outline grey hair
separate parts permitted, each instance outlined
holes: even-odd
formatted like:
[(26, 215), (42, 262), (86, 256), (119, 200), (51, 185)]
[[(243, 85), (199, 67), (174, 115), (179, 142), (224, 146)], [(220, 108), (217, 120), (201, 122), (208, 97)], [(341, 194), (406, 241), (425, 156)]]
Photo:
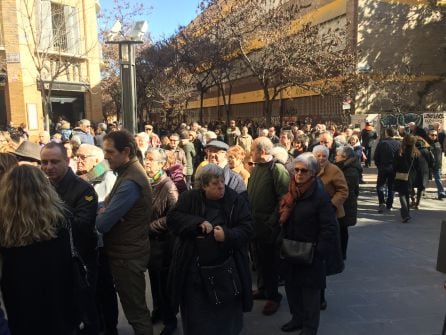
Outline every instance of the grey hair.
[(194, 188), (200, 189), (204, 186), (207, 186), (214, 179), (224, 178), (224, 170), (220, 167), (217, 165), (209, 163), (197, 171)]
[(91, 122), (87, 119), (82, 119), (80, 120), (79, 121), (79, 125), (83, 125)]
[(256, 149), (256, 151), (261, 151), (263, 150), (267, 155), (271, 155), (271, 151), (273, 147), (273, 144), (269, 138), (265, 137), (262, 136), (255, 139), (253, 143)]
[(306, 165), (306, 166), (313, 174), (317, 174), (319, 169), (319, 165), (317, 160), (313, 153), (307, 152), (301, 154), (293, 160), (293, 166), (294, 168), (297, 163), (302, 163)]
[(288, 153), (284, 147), (280, 146), (276, 146), (271, 149), (271, 155), (276, 159), (280, 161), (281, 163), (286, 164), (286, 163), (288, 160)]
[(97, 159), (100, 161), (103, 161), (104, 159), (104, 153), (102, 149), (96, 146), (91, 144), (84, 143), (79, 146), (79, 149), (84, 148), (92, 155)]
[(157, 161), (165, 163), (167, 160), (167, 155), (165, 150), (161, 148), (153, 147), (149, 147), (146, 152), (145, 154), (147, 157), (147, 154), (152, 153), (154, 153), (158, 155), (158, 157)]
[(349, 145), (344, 146), (340, 147), (336, 150), (336, 152), (347, 159), (354, 157), (355, 157), (355, 153), (353, 148)]
[(317, 145), (313, 148), (312, 153), (315, 154), (319, 152), (325, 153), (325, 154), (328, 158), (329, 154), (329, 149), (324, 145)]
[(147, 133), (143, 132), (139, 132), (136, 136), (136, 137), (140, 137), (147, 141), (151, 140), (150, 139), (149, 135)]

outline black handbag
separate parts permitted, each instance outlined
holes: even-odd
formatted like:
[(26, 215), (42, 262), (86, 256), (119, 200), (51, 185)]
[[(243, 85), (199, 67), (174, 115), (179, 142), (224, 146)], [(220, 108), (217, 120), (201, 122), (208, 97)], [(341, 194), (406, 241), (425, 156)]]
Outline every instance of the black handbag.
[(315, 248), (316, 244), (312, 242), (305, 242), (292, 240), (283, 238), (280, 250), (280, 256), (281, 258), (294, 264), (308, 264), (306, 265), (312, 264), (314, 256)]
[(233, 301), (241, 295), (241, 282), (235, 261), (233, 256), (231, 254), (223, 263), (213, 266), (202, 266), (198, 265), (199, 272), (207, 295), (210, 301), (214, 305), (222, 305)]

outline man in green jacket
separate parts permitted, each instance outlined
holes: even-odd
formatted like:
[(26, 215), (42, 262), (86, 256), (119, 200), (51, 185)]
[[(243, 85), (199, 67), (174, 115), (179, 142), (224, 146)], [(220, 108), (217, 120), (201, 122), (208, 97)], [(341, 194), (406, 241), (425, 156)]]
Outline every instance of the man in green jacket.
[(251, 149), (252, 158), (256, 165), (249, 180), (248, 187), (248, 192), (255, 224), (255, 237), (253, 243), (253, 248), (255, 261), (258, 274), (258, 288), (253, 293), (254, 299), (265, 299), (267, 300), (262, 312), (265, 315), (272, 315), (278, 310), (282, 297), (278, 291), (279, 278), (278, 273), (279, 249), (276, 242), (280, 229), (278, 221), (278, 209), (281, 198), (288, 190), (288, 186), (290, 178), (289, 174), (284, 165), (274, 160), (271, 154), (273, 144), (269, 138), (265, 137), (260, 137), (253, 141)]

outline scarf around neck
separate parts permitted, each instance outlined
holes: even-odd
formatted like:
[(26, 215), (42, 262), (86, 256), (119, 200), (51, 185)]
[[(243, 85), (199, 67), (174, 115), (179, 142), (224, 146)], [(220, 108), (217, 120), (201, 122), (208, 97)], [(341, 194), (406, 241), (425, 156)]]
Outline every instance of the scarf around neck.
[(154, 176), (155, 177), (148, 177), (150, 184), (156, 183), (164, 173), (164, 171), (162, 168), (161, 170), (157, 172)]
[(313, 176), (305, 182), (301, 184), (297, 184), (294, 179), (294, 178), (290, 181), (288, 193), (284, 195), (281, 201), (279, 209), (279, 223), (282, 225), (287, 221), (295, 207), (297, 201), (302, 198), (307, 190), (313, 185), (316, 180), (316, 176)]

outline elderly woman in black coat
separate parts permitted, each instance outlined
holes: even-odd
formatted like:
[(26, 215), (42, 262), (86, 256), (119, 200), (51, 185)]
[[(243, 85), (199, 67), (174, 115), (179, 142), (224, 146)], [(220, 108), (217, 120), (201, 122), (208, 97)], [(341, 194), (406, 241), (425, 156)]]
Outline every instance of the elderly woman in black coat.
[(348, 196), (344, 203), (345, 216), (339, 219), (342, 255), (344, 260), (346, 260), (348, 239), (348, 227), (356, 225), (357, 221), (357, 201), (359, 194), (359, 185), (361, 178), (362, 168), (356, 156), (354, 148), (350, 146), (344, 146), (337, 149), (335, 160), (337, 165), (343, 173), (347, 183), (349, 191)]
[[(292, 332), (301, 329), (301, 335), (316, 335), (319, 323), (321, 290), (324, 286), (325, 268), (324, 262), (328, 254), (333, 254), (338, 246), (338, 231), (335, 210), (321, 181), (316, 177), (318, 169), (317, 159), (310, 153), (305, 153), (298, 156), (293, 162), (295, 174), (289, 185), (289, 191), (282, 199), (279, 211), (284, 240), (281, 252), (283, 260), (282, 265), (282, 274), (285, 280), (285, 288), (292, 317), (290, 321), (282, 326), (282, 332)], [(309, 264), (303, 264), (284, 252), (284, 245), (286, 240), (290, 241), (309, 242), (315, 245), (314, 256)]]
[(168, 286), (173, 305), (180, 306), (183, 326), (183, 334), (188, 335), (232, 335), (239, 334), (243, 327), (243, 312), (250, 311), (252, 306), (251, 280), (247, 253), (248, 243), (253, 233), (253, 223), (248, 202), (244, 194), (239, 194), (224, 185), (224, 171), (216, 165), (208, 164), (201, 169), (196, 179), (199, 188), (182, 193), (176, 205), (167, 215), (167, 225), (176, 237), (170, 269)]

